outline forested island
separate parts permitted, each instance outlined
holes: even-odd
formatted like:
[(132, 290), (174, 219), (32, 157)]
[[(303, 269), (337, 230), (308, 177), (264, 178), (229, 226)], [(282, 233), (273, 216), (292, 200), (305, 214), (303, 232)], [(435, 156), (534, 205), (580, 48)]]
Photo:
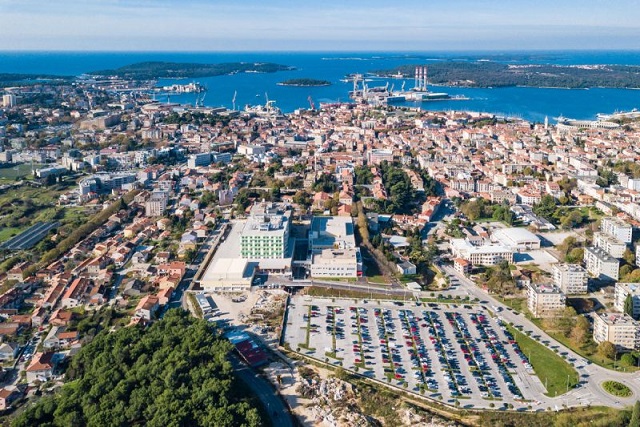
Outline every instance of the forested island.
[(308, 87), (330, 86), (331, 82), (324, 80), (305, 78), (297, 78), (295, 79), (291, 79), (283, 81), (278, 83), (278, 85), (283, 86)]
[(103, 76), (116, 76), (129, 79), (142, 80), (161, 78), (185, 78), (208, 77), (240, 73), (270, 73), (295, 69), (289, 66), (267, 62), (261, 63), (240, 62), (211, 64), (191, 63), (159, 62), (140, 62), (109, 70), (104, 70), (89, 72), (90, 75)]
[[(534, 64), (516, 65), (486, 61), (466, 62), (456, 61), (445, 61), (428, 64), (428, 79), (430, 84), (467, 87), (501, 87), (516, 86), (539, 87), (580, 88), (604, 87), (609, 88), (640, 88), (640, 66), (614, 65), (543, 65)], [(399, 72), (406, 78), (413, 78), (416, 65), (404, 65), (388, 70), (371, 71), (376, 75), (386, 77), (396, 76)]]
[(68, 76), (51, 75), (43, 74), (30, 74), (8, 73), (0, 73), (0, 87), (5, 87), (17, 85), (34, 84), (41, 83), (54, 84), (57, 82), (61, 83), (70, 81), (74, 77)]
[(227, 357), (232, 347), (228, 341), (220, 337), (206, 321), (193, 318), (184, 310), (168, 310), (164, 318), (146, 329), (141, 326), (124, 327), (114, 332), (102, 331), (72, 359), (66, 373), (65, 385), (51, 396), (45, 396), (25, 410), (13, 420), (13, 427), (44, 426), (211, 426), (228, 427), (235, 426), (256, 427), (263, 424), (258, 411), (247, 398), (246, 386), (234, 377), (232, 367)]

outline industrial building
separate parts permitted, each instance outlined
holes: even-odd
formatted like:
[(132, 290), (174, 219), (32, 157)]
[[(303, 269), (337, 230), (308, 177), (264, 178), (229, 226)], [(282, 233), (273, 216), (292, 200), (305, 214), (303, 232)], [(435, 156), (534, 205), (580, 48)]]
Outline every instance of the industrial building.
[(568, 264), (554, 264), (552, 273), (553, 275), (554, 284), (563, 291), (566, 295), (577, 294), (584, 294), (588, 292), (588, 277), (587, 270), (582, 266), (575, 264)]
[(640, 348), (640, 323), (636, 321), (626, 314), (614, 313), (602, 313), (594, 316), (594, 327), (593, 338), (596, 343), (600, 343), (606, 341), (613, 343), (619, 350), (626, 351), (631, 351)]
[(512, 249), (514, 251), (520, 252), (524, 251), (540, 249), (541, 242), (539, 237), (524, 228), (506, 228), (497, 230), (492, 235), (492, 240)]
[(245, 291), (250, 289), (256, 270), (257, 264), (241, 258), (214, 258), (211, 264), (200, 281), (200, 286), (207, 291)]

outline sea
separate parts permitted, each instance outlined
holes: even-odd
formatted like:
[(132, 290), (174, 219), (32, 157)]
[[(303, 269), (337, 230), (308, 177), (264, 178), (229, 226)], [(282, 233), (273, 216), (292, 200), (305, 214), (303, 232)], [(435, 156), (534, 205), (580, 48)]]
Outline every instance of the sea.
[[(272, 99), (283, 112), (291, 112), (299, 108), (309, 108), (311, 99), (312, 103), (349, 102), (348, 93), (353, 87), (352, 83), (343, 81), (346, 75), (388, 69), (407, 64), (426, 65), (440, 61), (493, 61), (512, 64), (538, 64), (583, 65), (603, 64), (640, 65), (640, 51), (583, 51), (427, 52), (167, 52), (6, 52), (0, 52), (0, 73), (17, 73), (67, 75), (80, 75), (87, 72), (114, 68), (142, 61), (163, 61), (205, 63), (240, 62), (269, 62), (292, 66), (295, 70), (272, 73), (243, 73), (205, 78), (185, 79), (160, 79), (157, 85), (198, 82), (208, 88), (202, 104), (213, 107), (222, 106), (231, 108), (234, 95), (236, 108), (240, 109), (247, 105), (263, 104)], [(552, 124), (557, 116), (578, 119), (594, 119), (598, 113), (606, 114), (640, 108), (640, 89), (609, 89), (601, 88), (579, 89), (514, 87), (498, 88), (467, 88), (439, 86), (429, 88), (433, 91), (465, 96), (469, 100), (450, 100), (397, 104), (437, 111), (466, 111), (483, 112), (541, 122), (547, 117)], [(307, 78), (327, 80), (333, 84), (323, 87), (299, 87), (279, 86), (279, 82), (293, 78)], [(413, 86), (413, 79), (371, 78), (367, 83), (369, 87), (389, 85), (399, 90), (404, 82), (406, 90)], [(157, 101), (187, 104), (194, 104), (198, 95), (194, 93), (159, 97)]]

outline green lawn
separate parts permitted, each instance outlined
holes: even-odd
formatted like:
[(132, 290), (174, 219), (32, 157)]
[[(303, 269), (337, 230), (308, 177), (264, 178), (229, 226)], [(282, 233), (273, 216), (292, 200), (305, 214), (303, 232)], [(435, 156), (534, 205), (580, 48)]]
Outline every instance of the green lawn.
[(26, 228), (8, 227), (0, 227), (0, 243), (1, 243), (9, 239), (18, 234)]
[[(19, 164), (17, 165), (12, 165), (8, 167), (4, 167), (0, 168), (0, 182), (4, 181), (4, 183), (11, 182), (16, 180), (16, 178), (25, 179), (33, 179), (31, 164)], [(45, 165), (34, 164), (34, 168), (38, 169), (45, 166)]]
[(507, 329), (511, 332), (522, 351), (529, 359), (533, 369), (543, 385), (547, 385), (547, 396), (554, 396), (563, 394), (567, 392), (567, 380), (569, 390), (576, 385), (578, 381), (578, 373), (563, 358), (535, 340), (529, 337), (507, 324)]

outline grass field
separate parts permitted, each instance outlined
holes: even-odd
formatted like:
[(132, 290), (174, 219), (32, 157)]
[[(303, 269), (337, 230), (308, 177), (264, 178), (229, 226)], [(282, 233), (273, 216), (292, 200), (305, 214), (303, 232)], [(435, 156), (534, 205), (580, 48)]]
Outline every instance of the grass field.
[(0, 243), (2, 243), (7, 240), (23, 231), (26, 228), (10, 227), (0, 227)]
[(523, 352), (529, 359), (533, 369), (542, 383), (547, 386), (547, 396), (554, 396), (563, 394), (576, 385), (578, 381), (578, 373), (563, 358), (535, 340), (529, 337), (512, 327), (507, 325), (508, 329), (512, 334)]
[[(9, 167), (4, 167), (0, 168), (0, 182), (5, 181), (14, 181), (17, 179), (32, 179), (33, 177), (31, 164), (20, 164), (16, 165), (13, 165)], [(45, 165), (34, 164), (34, 168), (40, 168)]]

